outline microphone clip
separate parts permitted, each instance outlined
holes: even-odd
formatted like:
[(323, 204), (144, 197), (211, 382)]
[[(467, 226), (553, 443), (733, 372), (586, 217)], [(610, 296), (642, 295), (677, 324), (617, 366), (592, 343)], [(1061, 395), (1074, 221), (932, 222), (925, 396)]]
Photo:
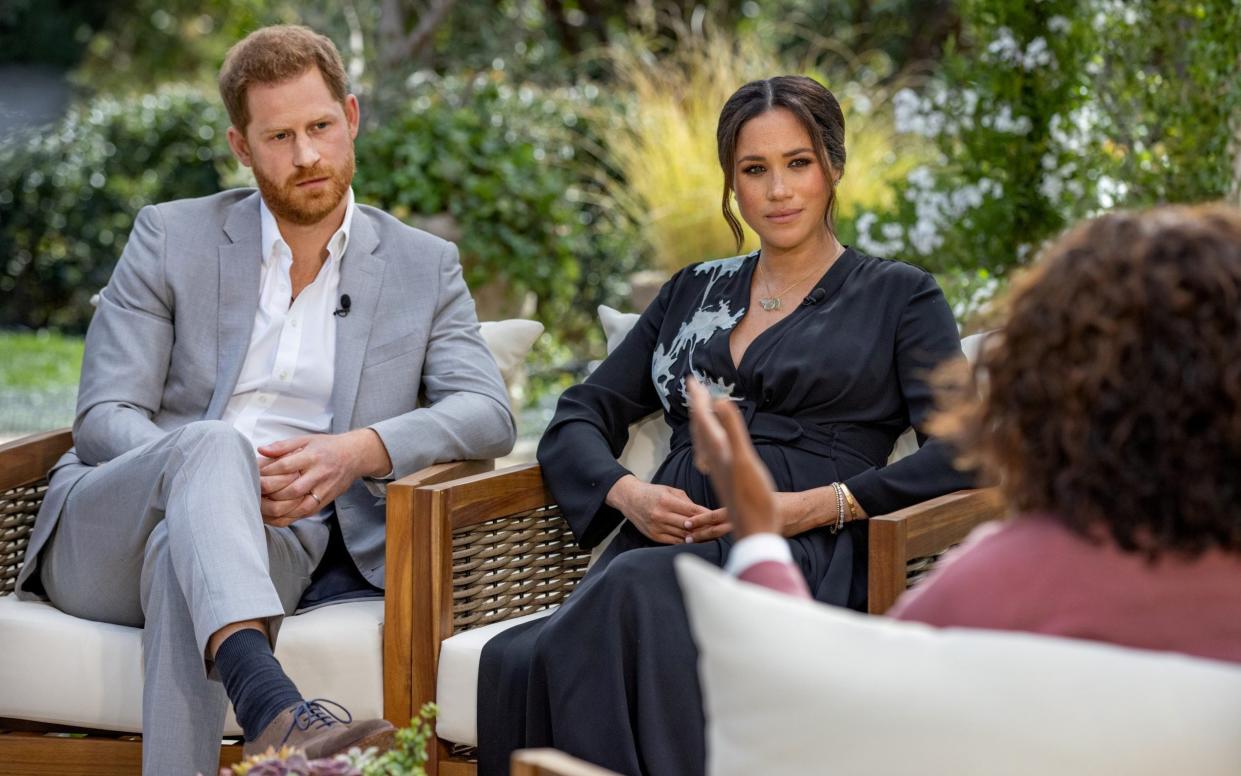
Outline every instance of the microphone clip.
[(347, 294), (342, 294), (340, 298), (340, 307), (333, 312), (334, 316), (343, 318), (349, 314), (351, 307), (351, 297)]
[(821, 288), (816, 288), (802, 300), (801, 305), (804, 306), (812, 306), (821, 302), (826, 298), (827, 294), (826, 290), (820, 287)]

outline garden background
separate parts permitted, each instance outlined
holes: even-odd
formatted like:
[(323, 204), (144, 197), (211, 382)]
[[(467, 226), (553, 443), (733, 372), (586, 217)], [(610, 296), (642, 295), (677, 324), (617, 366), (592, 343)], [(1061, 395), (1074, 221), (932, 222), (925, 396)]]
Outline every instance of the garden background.
[(137, 212), (146, 203), (204, 195), (250, 181), (228, 153), (214, 76), (228, 46), (258, 25), (303, 22), (329, 35), (341, 50), (364, 112), (355, 189), (359, 199), (457, 242), (482, 318), (535, 317), (547, 325), (518, 398), (524, 438), (537, 437), (562, 387), (580, 379), (604, 350), (594, 311), (599, 303), (638, 311), (661, 278), (690, 262), (736, 253), (719, 210), (721, 177), (715, 155), (714, 125), (726, 96), (747, 80), (782, 73), (810, 74), (836, 92), (846, 110), (848, 161), (837, 218), (841, 240), (877, 255), (905, 259), (935, 272), (965, 332), (987, 326), (991, 302), (1045, 241), (1079, 218), (1111, 208), (1241, 197), (1241, 1), (1229, 0), (783, 0), (748, 2), (563, 0), (0, 0), (0, 438), (70, 424), (91, 297), (106, 283)]

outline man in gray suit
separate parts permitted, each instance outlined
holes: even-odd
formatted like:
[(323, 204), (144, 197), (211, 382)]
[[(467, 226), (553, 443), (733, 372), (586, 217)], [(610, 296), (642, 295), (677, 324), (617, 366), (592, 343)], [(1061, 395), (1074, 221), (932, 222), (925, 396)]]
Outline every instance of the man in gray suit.
[(236, 157), (253, 171), (260, 187), (143, 208), (88, 331), (72, 449), (56, 464), (18, 584), (21, 596), (43, 595), (72, 615), (144, 628), (143, 761), (145, 774), (214, 773), (226, 706), (231, 699), (251, 752), (287, 742), (318, 756), (391, 739), (392, 727), (382, 720), (350, 721), (318, 703), (306, 703), (271, 653), (281, 617), (293, 611), (331, 542), (343, 544), (341, 555), (370, 586), (383, 588), (385, 517), (381, 485), (437, 461), (503, 456), (514, 443), (514, 424), (497, 368), (481, 338), (454, 246), (353, 201), (351, 187), (359, 110), (333, 43), (301, 26), (259, 29), (231, 49), (220, 74), (220, 88), (232, 122), (227, 138)]

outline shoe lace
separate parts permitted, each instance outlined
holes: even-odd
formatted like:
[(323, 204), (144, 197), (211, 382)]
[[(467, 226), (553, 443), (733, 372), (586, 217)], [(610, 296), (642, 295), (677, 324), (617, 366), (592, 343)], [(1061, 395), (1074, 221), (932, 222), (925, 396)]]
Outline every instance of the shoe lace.
[[(294, 709), (292, 721), (280, 743), (282, 747), (295, 730), (305, 732), (315, 728), (328, 728), (338, 724), (350, 724), (352, 720), (352, 714), (340, 704), (330, 700), (320, 698), (302, 702)], [(328, 709), (324, 704), (329, 704), (343, 713), (343, 717)]]

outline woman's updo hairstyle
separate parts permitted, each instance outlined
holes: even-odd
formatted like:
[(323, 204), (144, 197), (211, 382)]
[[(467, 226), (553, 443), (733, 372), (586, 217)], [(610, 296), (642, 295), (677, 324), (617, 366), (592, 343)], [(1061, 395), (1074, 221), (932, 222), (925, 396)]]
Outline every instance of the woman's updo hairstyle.
[(829, 196), (825, 217), (826, 226), (834, 232), (833, 217), (836, 201), (835, 181), (844, 173), (846, 159), (844, 116), (838, 101), (828, 89), (812, 79), (804, 76), (778, 76), (769, 79), (751, 82), (738, 89), (723, 106), (717, 128), (718, 156), (724, 176), (722, 204), (723, 214), (740, 248), (744, 240), (744, 233), (737, 217), (732, 210), (730, 198), (734, 191), (736, 144), (742, 126), (751, 119), (776, 108), (786, 108), (797, 118), (811, 138), (820, 165), (828, 176)]

